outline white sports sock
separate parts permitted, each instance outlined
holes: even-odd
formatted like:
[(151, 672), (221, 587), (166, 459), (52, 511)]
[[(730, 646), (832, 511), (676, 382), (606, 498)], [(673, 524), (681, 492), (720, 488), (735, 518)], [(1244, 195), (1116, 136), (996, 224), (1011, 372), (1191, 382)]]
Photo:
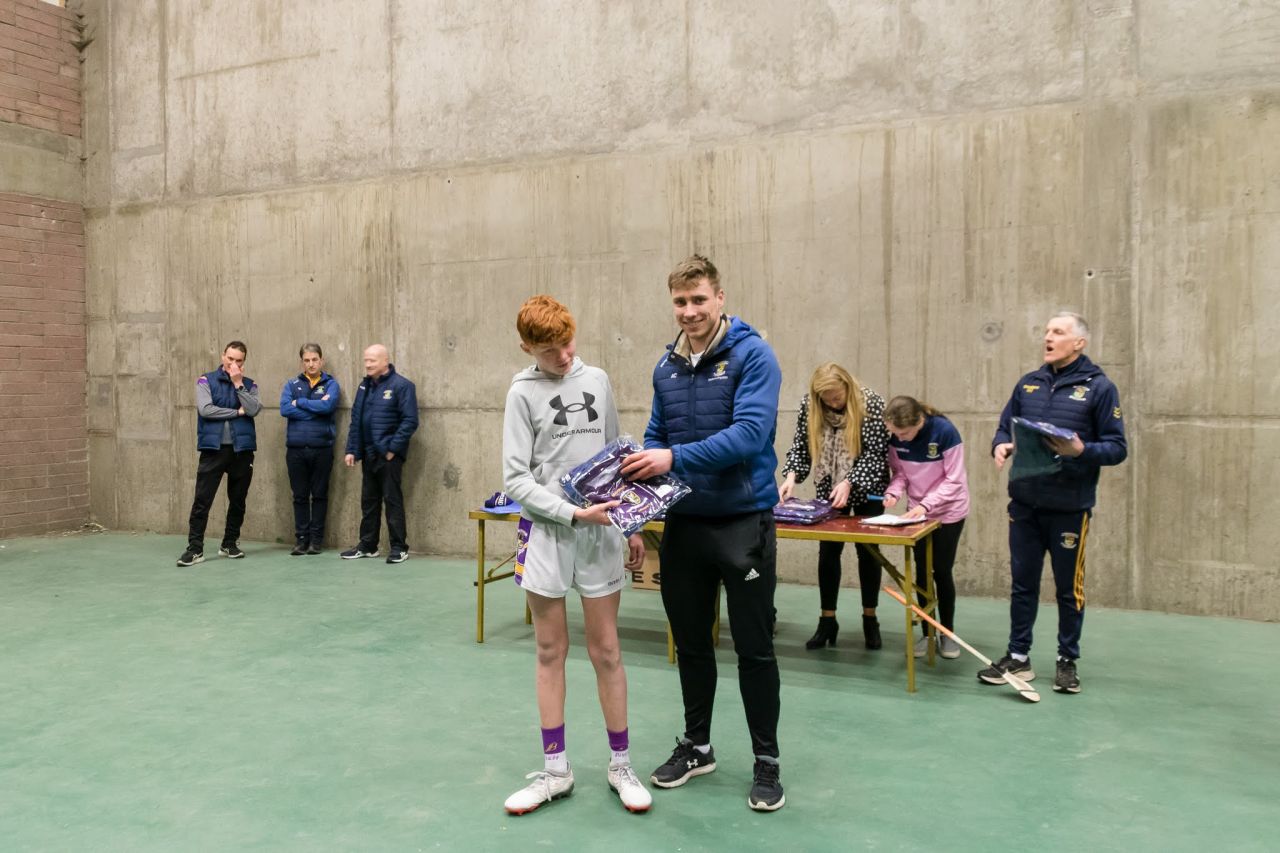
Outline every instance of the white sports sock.
[(705, 745), (695, 745), (694, 748), (700, 753), (704, 755), (709, 754), (711, 750), (711, 746), (709, 744)]
[(1024, 663), (1029, 660), (1029, 656), (1025, 654), (1014, 653), (1010, 653), (1012, 658), (1016, 661)]
[(630, 765), (629, 749), (619, 751), (617, 750), (611, 750), (611, 758), (610, 762), (611, 766)]
[(566, 775), (569, 771), (569, 765), (567, 757), (567, 752), (563, 751), (555, 753), (544, 753), (544, 769), (549, 772), (559, 775)]

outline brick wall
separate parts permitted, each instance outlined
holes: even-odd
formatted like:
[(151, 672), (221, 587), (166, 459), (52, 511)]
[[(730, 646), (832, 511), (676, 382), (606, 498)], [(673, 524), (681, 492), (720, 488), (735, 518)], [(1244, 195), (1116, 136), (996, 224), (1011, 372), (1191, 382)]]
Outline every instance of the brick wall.
[(0, 0), (0, 120), (77, 137), (81, 134), (80, 63), (75, 44), (80, 37), (75, 15), (63, 8), (37, 0)]
[[(4, 192), (0, 184), (0, 537), (73, 529), (88, 520), (88, 446), (86, 416), (85, 240), (81, 202), (59, 201)], [(0, 0), (0, 121), (79, 138), (81, 110), (76, 18), (68, 10), (36, 0)]]

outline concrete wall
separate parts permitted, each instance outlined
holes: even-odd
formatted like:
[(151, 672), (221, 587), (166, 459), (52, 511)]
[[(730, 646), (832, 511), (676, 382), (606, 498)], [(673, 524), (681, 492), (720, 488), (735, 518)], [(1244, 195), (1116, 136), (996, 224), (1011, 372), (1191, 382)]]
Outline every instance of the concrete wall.
[[(962, 546), (958, 580), (963, 594), (1007, 594), (1003, 484), (986, 455), (996, 416), (1019, 374), (1037, 364), (1041, 324), (1058, 307), (1081, 309), (1097, 329), (1090, 351), (1120, 386), (1131, 432), (1131, 461), (1105, 473), (1090, 549), (1090, 599), (1101, 604), (1274, 619), (1280, 615), (1277, 452), (1275, 356), (1280, 253), (1280, 2), (945, 0), (726, 3), (703, 0), (442, 3), (429, 0), (336, 0), (301, 5), (245, 0), (84, 0), (89, 45), (85, 68), (93, 515), (109, 527), (182, 531), (194, 484), (193, 382), (233, 336), (249, 342), (248, 372), (273, 392), (295, 367), (298, 343), (319, 339), (336, 374), (352, 388), (362, 345), (383, 339), (401, 371), (417, 381), (424, 422), (409, 464), (412, 547), (438, 553), (467, 553), (475, 535), (463, 514), (499, 484), (500, 407), (510, 374), (524, 363), (512, 334), (513, 311), (528, 294), (551, 291), (578, 312), (581, 354), (611, 372), (628, 429), (641, 430), (650, 398), (648, 367), (673, 334), (663, 283), (670, 265), (696, 248), (722, 267), (731, 308), (768, 333), (786, 373), (777, 445), (786, 448), (808, 374), (819, 360), (840, 360), (880, 393), (915, 393), (953, 415), (967, 440), (975, 510)], [(265, 413), (246, 536), (287, 539), (290, 531), (280, 418)], [(330, 544), (354, 541), (358, 477), (336, 472)], [(812, 579), (814, 549), (784, 548), (783, 576)]]
[(85, 245), (82, 204), (83, 176), (80, 159), (80, 77), (77, 18), (68, 11), (37, 0), (0, 0), (0, 412), (0, 538), (76, 528), (88, 520), (89, 478), (86, 402)]

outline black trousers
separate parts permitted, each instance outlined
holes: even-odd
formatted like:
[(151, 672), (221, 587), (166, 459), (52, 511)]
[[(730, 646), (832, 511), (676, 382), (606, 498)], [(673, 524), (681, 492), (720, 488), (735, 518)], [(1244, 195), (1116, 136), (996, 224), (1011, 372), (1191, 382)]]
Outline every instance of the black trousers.
[(398, 455), (387, 461), (384, 455), (373, 453), (362, 459), (362, 479), (360, 541), (361, 550), (369, 552), (376, 551), (380, 540), (381, 515), (384, 504), (391, 549), (402, 551), (408, 551), (402, 480), (403, 459)]
[(319, 448), (288, 447), (286, 451), (286, 464), (292, 492), (295, 524), (295, 539), (301, 543), (311, 542), (318, 546), (323, 542), (327, 509), (327, 495), (333, 463), (333, 447)]
[(776, 575), (776, 536), (772, 510), (719, 518), (668, 515), (660, 548), (661, 594), (676, 646), (685, 715), (685, 737), (696, 745), (709, 744), (717, 674), (712, 632), (718, 586), (723, 583), (726, 595), (729, 624), (738, 661), (738, 680), (755, 756), (778, 757), (777, 731), (780, 709), (780, 679), (771, 633)]
[(208, 515), (224, 474), (227, 476), (227, 496), (229, 502), (224, 533), (221, 544), (225, 546), (237, 544), (246, 509), (246, 499), (252, 479), (254, 451), (235, 452), (231, 445), (224, 445), (218, 450), (200, 450), (194, 498), (189, 519), (188, 549), (202, 554)]
[[(836, 611), (842, 571), (841, 558), (845, 542), (819, 542), (818, 574), (821, 610)], [(877, 608), (882, 574), (882, 568), (865, 545), (855, 544), (857, 559), (862, 604), (864, 608), (872, 609)], [(883, 503), (876, 501), (868, 501), (853, 507), (847, 506), (842, 515), (873, 516), (884, 513)]]
[[(944, 627), (954, 630), (954, 620), (956, 593), (953, 571), (959, 541), (966, 519), (962, 519), (956, 522), (943, 524), (933, 533), (933, 564), (934, 590), (938, 605), (937, 619)], [(926, 588), (926, 545), (923, 540), (912, 547), (916, 566), (916, 584), (922, 588)], [(922, 609), (926, 602), (925, 596), (919, 595), (919, 602)], [(927, 633), (928, 624), (921, 622), (922, 633)]]

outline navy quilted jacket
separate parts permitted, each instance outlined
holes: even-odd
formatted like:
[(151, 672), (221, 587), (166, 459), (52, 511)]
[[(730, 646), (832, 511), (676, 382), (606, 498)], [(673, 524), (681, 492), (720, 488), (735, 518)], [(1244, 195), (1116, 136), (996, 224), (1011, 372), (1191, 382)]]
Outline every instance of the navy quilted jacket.
[(1058, 373), (1047, 364), (1020, 379), (1002, 413), (992, 446), (1012, 441), (1012, 416), (1043, 421), (1076, 432), (1084, 445), (1084, 452), (1077, 458), (1063, 458), (1062, 469), (1054, 473), (1009, 481), (1010, 498), (1032, 507), (1057, 511), (1075, 511), (1092, 508), (1096, 502), (1096, 488), (1101, 466), (1120, 464), (1127, 457), (1127, 445), (1118, 392), (1115, 386), (1087, 356), (1083, 355)]
[(697, 367), (677, 352), (678, 336), (653, 372), (654, 396), (650, 421), (645, 433), (645, 448), (670, 448), (673, 453), (673, 473), (690, 484), (694, 491), (668, 512), (683, 515), (722, 516), (769, 509), (779, 502), (775, 478), (777, 462), (774, 446), (781, 371), (771, 347), (747, 324), (735, 316), (720, 343), (700, 359)]
[(415, 384), (398, 374), (393, 365), (389, 365), (388, 372), (375, 381), (366, 375), (358, 387), (353, 401), (350, 427), (345, 452), (362, 459), (370, 455), (392, 452), (401, 457), (406, 457), (410, 439), (419, 425)]
[(286, 447), (323, 448), (334, 446), (336, 437), (335, 414), (340, 395), (339, 382), (330, 374), (322, 372), (320, 380), (313, 388), (304, 372), (284, 382), (280, 400), (280, 414), (288, 419), (286, 435)]

